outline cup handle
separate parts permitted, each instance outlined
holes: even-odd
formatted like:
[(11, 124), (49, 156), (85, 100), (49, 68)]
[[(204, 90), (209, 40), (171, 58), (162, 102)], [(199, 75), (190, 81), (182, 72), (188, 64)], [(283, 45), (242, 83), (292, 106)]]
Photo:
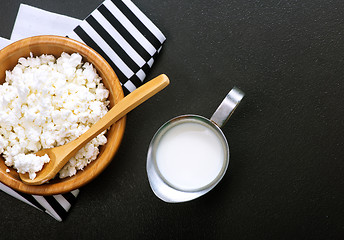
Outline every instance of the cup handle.
[(210, 119), (210, 121), (211, 121), (221, 128), (223, 126), (224, 126), (237, 107), (244, 96), (245, 94), (239, 88), (235, 87), (226, 95), (226, 97), (225, 98), (214, 113)]

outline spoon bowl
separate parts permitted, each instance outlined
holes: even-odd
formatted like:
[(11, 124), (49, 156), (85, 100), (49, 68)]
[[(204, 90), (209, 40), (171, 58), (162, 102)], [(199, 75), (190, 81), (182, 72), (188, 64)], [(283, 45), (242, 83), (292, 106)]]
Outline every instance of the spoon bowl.
[(41, 156), (48, 154), (50, 161), (45, 165), (41, 171), (39, 171), (34, 179), (30, 179), (28, 173), (24, 174), (19, 174), (21, 179), (25, 184), (34, 185), (40, 185), (48, 181), (54, 177), (69, 160), (73, 156), (87, 143), (114, 123), (123, 117), (130, 111), (163, 89), (169, 84), (169, 80), (167, 76), (162, 74), (143, 85), (128, 95), (120, 101), (113, 107), (97, 122), (94, 125), (78, 138), (64, 145), (49, 149), (44, 149), (36, 153), (37, 156)]

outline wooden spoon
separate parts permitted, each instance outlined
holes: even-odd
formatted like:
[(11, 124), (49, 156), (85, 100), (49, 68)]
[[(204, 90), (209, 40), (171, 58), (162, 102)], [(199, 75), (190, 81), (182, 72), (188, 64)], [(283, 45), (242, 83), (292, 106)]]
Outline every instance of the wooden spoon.
[(69, 160), (72, 157), (86, 144), (95, 137), (108, 128), (117, 121), (124, 116), (130, 111), (157, 93), (169, 84), (169, 80), (167, 76), (162, 74), (138, 88), (113, 106), (105, 115), (88, 130), (78, 138), (64, 145), (58, 147), (47, 149), (42, 149), (35, 154), (38, 156), (42, 156), (46, 154), (50, 157), (50, 161), (46, 164), (41, 171), (39, 171), (34, 179), (30, 179), (28, 173), (23, 174), (19, 174), (21, 179), (25, 184), (32, 185), (40, 185), (52, 179)]

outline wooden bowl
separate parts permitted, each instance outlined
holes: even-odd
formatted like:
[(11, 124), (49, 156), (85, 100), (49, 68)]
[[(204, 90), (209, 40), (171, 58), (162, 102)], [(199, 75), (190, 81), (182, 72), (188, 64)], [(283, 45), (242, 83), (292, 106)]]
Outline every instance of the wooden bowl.
[[(12, 70), (17, 63), (20, 57), (29, 57), (31, 51), (35, 57), (44, 54), (50, 54), (59, 57), (63, 51), (70, 54), (76, 52), (82, 55), (84, 62), (89, 62), (93, 64), (107, 89), (110, 91), (109, 98), (111, 107), (124, 97), (123, 91), (119, 81), (115, 73), (108, 63), (96, 52), (88, 46), (76, 41), (65, 37), (53, 36), (38, 36), (24, 39), (16, 42), (6, 47), (0, 51), (0, 85), (5, 82), (5, 70)], [(0, 155), (0, 181), (10, 187), (21, 192), (38, 195), (51, 195), (64, 193), (79, 188), (92, 180), (102, 172), (106, 168), (113, 158), (121, 143), (125, 127), (126, 119), (125, 117), (115, 123), (107, 133), (108, 143), (100, 148), (100, 152), (97, 158), (82, 170), (79, 170), (76, 175), (62, 179), (56, 178), (48, 183), (38, 186), (25, 185), (20, 179), (18, 174), (15, 169), (10, 168), (5, 165), (4, 158)], [(11, 173), (5, 172), (9, 168)]]

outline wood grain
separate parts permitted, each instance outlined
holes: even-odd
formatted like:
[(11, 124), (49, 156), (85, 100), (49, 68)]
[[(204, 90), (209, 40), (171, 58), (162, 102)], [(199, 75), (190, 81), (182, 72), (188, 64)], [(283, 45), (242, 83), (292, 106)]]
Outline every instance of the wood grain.
[[(89, 62), (93, 64), (107, 89), (109, 90), (110, 107), (119, 102), (124, 96), (123, 91), (117, 76), (108, 63), (95, 51), (84, 44), (68, 38), (57, 36), (37, 36), (24, 39), (16, 42), (6, 47), (0, 51), (0, 84), (5, 83), (5, 70), (12, 70), (17, 63), (20, 57), (26, 57), (30, 56), (30, 52), (35, 56), (39, 56), (42, 54), (50, 54), (59, 57), (63, 51), (70, 54), (76, 52), (82, 55), (84, 62)], [(26, 193), (40, 195), (51, 195), (63, 193), (79, 188), (92, 180), (100, 174), (108, 165), (114, 157), (121, 143), (125, 128), (126, 118), (125, 116), (113, 124), (107, 133), (108, 143), (100, 148), (100, 153), (97, 159), (89, 164), (83, 171), (78, 171), (76, 175), (62, 179), (54, 179), (45, 184), (39, 186), (27, 185), (22, 182), (14, 169), (10, 168), (10, 173), (6, 172), (7, 167), (2, 156), (0, 156), (0, 181), (13, 189)]]

